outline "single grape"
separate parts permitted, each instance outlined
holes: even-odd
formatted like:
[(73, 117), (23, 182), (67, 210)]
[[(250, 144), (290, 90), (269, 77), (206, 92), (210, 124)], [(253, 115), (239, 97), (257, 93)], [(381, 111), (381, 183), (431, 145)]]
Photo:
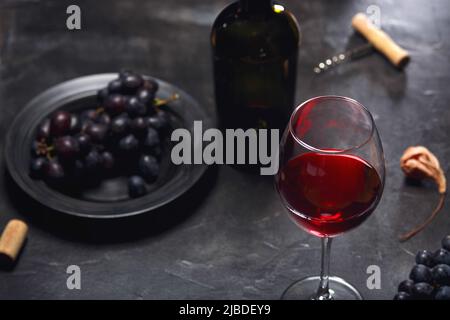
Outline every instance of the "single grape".
[(148, 125), (158, 130), (162, 130), (168, 128), (169, 124), (169, 117), (166, 112), (160, 111), (154, 116), (148, 117), (147, 119)]
[(103, 168), (109, 171), (113, 169), (115, 164), (115, 160), (113, 155), (111, 152), (105, 151), (101, 153), (102, 163)]
[(128, 76), (133, 74), (134, 73), (130, 70), (126, 69), (119, 71), (119, 79), (123, 80)]
[(434, 265), (433, 257), (432, 253), (426, 250), (421, 250), (416, 254), (416, 258), (415, 259), (417, 264), (421, 264), (426, 266), (429, 267), (433, 267)]
[(94, 143), (103, 143), (105, 140), (108, 132), (108, 128), (106, 125), (102, 124), (93, 123), (89, 123), (85, 129), (85, 133), (91, 138)]
[[(139, 89), (136, 95), (138, 100), (142, 103), (148, 106), (152, 106), (152, 105), (155, 95), (156, 94), (152, 91), (146, 88), (143, 88)], [(153, 110), (155, 109), (153, 108), (152, 108)]]
[(143, 82), (143, 80), (141, 76), (134, 74), (129, 74), (123, 78), (123, 87), (125, 92), (129, 94), (133, 94), (142, 86)]
[(106, 100), (109, 94), (108, 88), (104, 88), (98, 91), (97, 92), (97, 99), (100, 104), (103, 104)]
[(441, 286), (437, 291), (435, 295), (435, 300), (450, 300), (450, 286)]
[(150, 182), (154, 182), (159, 174), (160, 167), (158, 162), (156, 158), (152, 156), (148, 155), (142, 155), (139, 160), (138, 168), (140, 174), (146, 181)]
[(107, 113), (103, 113), (99, 115), (97, 122), (101, 124), (103, 124), (107, 126), (109, 126), (111, 122), (111, 118)]
[(442, 244), (442, 248), (448, 251), (450, 251), (450, 235), (448, 235), (442, 239), (441, 244)]
[(67, 112), (63, 111), (58, 111), (52, 116), (50, 124), (50, 132), (52, 136), (57, 137), (65, 135), (69, 133), (71, 128), (71, 114)]
[(134, 198), (142, 196), (146, 194), (147, 192), (147, 188), (145, 182), (143, 178), (139, 176), (131, 176), (128, 180), (128, 188), (130, 197)]
[(36, 136), (37, 140), (41, 140), (40, 141), (49, 139), (50, 135), (50, 119), (45, 119), (38, 127)]
[(65, 173), (63, 167), (57, 160), (53, 159), (51, 160), (46, 162), (43, 168), (43, 172), (46, 182), (52, 184), (59, 184), (63, 182), (65, 177)]
[(163, 123), (158, 117), (154, 116), (149, 116), (151, 117), (147, 117), (146, 119), (148, 126), (152, 127), (158, 130), (162, 129), (164, 124)]
[(401, 292), (399, 292), (394, 296), (394, 300), (411, 300), (412, 297), (411, 296), (409, 293), (400, 291)]
[(416, 264), (411, 271), (409, 278), (415, 282), (416, 283), (420, 282), (431, 283), (432, 279), (431, 272), (429, 268), (424, 265), (420, 264)]
[(80, 149), (80, 153), (83, 154), (87, 154), (90, 150), (92, 146), (90, 136), (85, 133), (81, 133), (77, 135), (76, 134), (75, 138), (77, 141)]
[(88, 121), (88, 120), (92, 122), (96, 122), (99, 116), (99, 113), (94, 109), (90, 109), (83, 111), (81, 114), (81, 121), (84, 123)]
[(139, 117), (132, 119), (130, 126), (131, 131), (135, 136), (140, 138), (145, 136), (148, 126), (146, 121), (142, 117)]
[(101, 155), (97, 150), (93, 149), (87, 154), (84, 160), (84, 164), (87, 170), (88, 170), (95, 173), (95, 170), (97, 170), (101, 167), (102, 163), (102, 159), (103, 160)]
[(154, 93), (156, 93), (159, 87), (158, 83), (155, 81), (151, 79), (145, 79), (143, 83), (142, 87), (149, 90)]
[(112, 120), (111, 125), (111, 132), (116, 136), (122, 136), (127, 134), (129, 130), (130, 120), (127, 115), (119, 115)]
[(121, 139), (119, 142), (119, 148), (122, 152), (126, 153), (127, 152), (132, 152), (136, 151), (139, 145), (139, 142), (134, 135), (130, 134)]
[(430, 284), (422, 282), (420, 282), (415, 284), (412, 291), (413, 295), (412, 295), (414, 299), (431, 299), (432, 297), (433, 292), (434, 288)]
[(408, 279), (401, 282), (398, 287), (398, 291), (400, 292), (402, 291), (408, 293), (408, 294), (412, 294), (412, 289), (414, 285), (414, 281)]
[(127, 101), (125, 109), (131, 118), (132, 117), (142, 116), (146, 114), (147, 112), (147, 108), (144, 103), (140, 102), (138, 98), (134, 96), (131, 96)]
[(151, 150), (160, 145), (160, 140), (158, 132), (153, 128), (151, 127), (147, 129), (147, 133), (144, 141), (144, 145), (145, 149), (150, 150)]
[(450, 252), (446, 250), (441, 248), (442, 249), (438, 249), (435, 253), (434, 251), (433, 258), (434, 262), (436, 265), (439, 264), (445, 264), (450, 265)]
[(82, 160), (78, 159), (76, 159), (71, 169), (71, 175), (74, 177), (79, 181), (83, 179), (83, 175), (85, 174), (86, 169), (85, 165)]
[(37, 157), (45, 154), (42, 153), (42, 148), (40, 142), (35, 140), (35, 141), (32, 142), (31, 149), (31, 155), (35, 157)]
[(59, 159), (64, 162), (70, 161), (74, 161), (78, 154), (79, 154), (80, 148), (78, 142), (74, 137), (68, 136), (64, 136), (57, 139), (56, 140), (54, 145), (56, 154), (57, 154)]
[(111, 94), (106, 100), (104, 106), (106, 112), (112, 116), (117, 115), (125, 111), (125, 108), (126, 100), (124, 96), (119, 94)]
[(79, 132), (81, 130), (81, 126), (82, 124), (80, 119), (78, 115), (74, 114), (72, 114), (71, 117), (70, 132), (71, 134), (75, 134)]
[(434, 283), (440, 285), (450, 285), (450, 266), (443, 264), (439, 264), (434, 267), (431, 271), (432, 276), (433, 280)]
[(110, 81), (107, 88), (109, 93), (123, 93), (123, 88), (124, 90), (123, 82), (120, 80), (122, 79), (117, 79)]
[(37, 157), (39, 158), (32, 159), (30, 165), (30, 176), (34, 179), (42, 179), (44, 176), (44, 169), (46, 165), (47, 161), (47, 159), (43, 157)]

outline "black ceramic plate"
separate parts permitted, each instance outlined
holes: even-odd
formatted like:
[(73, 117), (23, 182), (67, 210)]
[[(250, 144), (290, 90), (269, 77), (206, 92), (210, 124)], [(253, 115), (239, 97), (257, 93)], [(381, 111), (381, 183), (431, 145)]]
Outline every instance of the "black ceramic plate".
[[(128, 197), (126, 177), (117, 177), (106, 180), (97, 186), (76, 191), (53, 189), (41, 181), (32, 180), (29, 176), (29, 168), (31, 144), (35, 136), (36, 129), (42, 120), (58, 109), (70, 111), (81, 110), (85, 108), (91, 108), (96, 105), (96, 94), (97, 90), (106, 86), (109, 81), (117, 77), (117, 73), (93, 75), (79, 78), (62, 83), (47, 90), (32, 100), (15, 119), (8, 132), (6, 143), (5, 153), (7, 166), (11, 175), (17, 184), (29, 195), (40, 203), (57, 211), (73, 215), (91, 218), (115, 218), (135, 215), (155, 209), (175, 199), (189, 189), (199, 179), (206, 169), (205, 165), (174, 165), (170, 160), (170, 138), (166, 141), (161, 160), (161, 172), (156, 182), (150, 186), (149, 194), (132, 200)], [(213, 126), (213, 121), (193, 98), (179, 88), (158, 79), (154, 79), (159, 83), (158, 98), (167, 98), (177, 92), (181, 98), (168, 104), (167, 109), (170, 115), (172, 128), (183, 127), (193, 133), (193, 120), (202, 120), (204, 130)]]

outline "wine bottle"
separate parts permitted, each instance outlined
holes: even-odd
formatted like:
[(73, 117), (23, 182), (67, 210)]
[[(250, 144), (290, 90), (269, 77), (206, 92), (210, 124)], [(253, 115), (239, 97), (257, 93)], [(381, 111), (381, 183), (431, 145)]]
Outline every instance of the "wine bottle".
[(219, 15), (215, 21), (211, 34), (216, 102), (220, 121), (222, 128), (253, 128), (257, 129), (266, 128), (284, 128), (294, 106), (297, 59), (300, 39), (300, 34), (298, 24), (294, 16), (281, 5), (275, 4), (270, 0), (240, 0), (226, 7)]

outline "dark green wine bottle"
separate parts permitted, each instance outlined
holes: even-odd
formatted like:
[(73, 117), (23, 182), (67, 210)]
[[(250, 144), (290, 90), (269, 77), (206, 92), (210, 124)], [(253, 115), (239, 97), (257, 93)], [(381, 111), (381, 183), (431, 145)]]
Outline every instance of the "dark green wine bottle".
[(270, 0), (240, 0), (228, 6), (219, 14), (212, 28), (211, 39), (213, 58), (216, 102), (222, 128), (274, 128), (283, 129), (287, 123), (290, 113), (294, 107), (296, 71), (300, 36), (298, 24), (294, 16), (280, 5), (274, 3)]

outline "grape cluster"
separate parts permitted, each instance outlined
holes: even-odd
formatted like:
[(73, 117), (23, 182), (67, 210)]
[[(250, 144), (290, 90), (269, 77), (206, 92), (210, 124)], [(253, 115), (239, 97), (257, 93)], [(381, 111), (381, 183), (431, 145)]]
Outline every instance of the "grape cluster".
[(433, 253), (426, 250), (419, 251), (416, 256), (416, 264), (411, 271), (408, 279), (401, 282), (398, 287), (398, 293), (395, 295), (394, 300), (417, 300), (428, 299), (443, 300), (450, 300), (450, 234), (442, 240), (442, 247)]
[(159, 174), (162, 144), (169, 125), (169, 114), (161, 108), (176, 96), (166, 100), (156, 98), (159, 83), (129, 71), (123, 71), (104, 88), (97, 92), (98, 106), (76, 113), (57, 111), (39, 125), (36, 132), (36, 138), (32, 144), (32, 157), (30, 165), (30, 176), (35, 179), (44, 180), (47, 184), (57, 187), (66, 184), (72, 184), (76, 181), (93, 182), (98, 183), (111, 176), (128, 175), (128, 188), (130, 197), (139, 197), (147, 193), (148, 185), (155, 182)]

